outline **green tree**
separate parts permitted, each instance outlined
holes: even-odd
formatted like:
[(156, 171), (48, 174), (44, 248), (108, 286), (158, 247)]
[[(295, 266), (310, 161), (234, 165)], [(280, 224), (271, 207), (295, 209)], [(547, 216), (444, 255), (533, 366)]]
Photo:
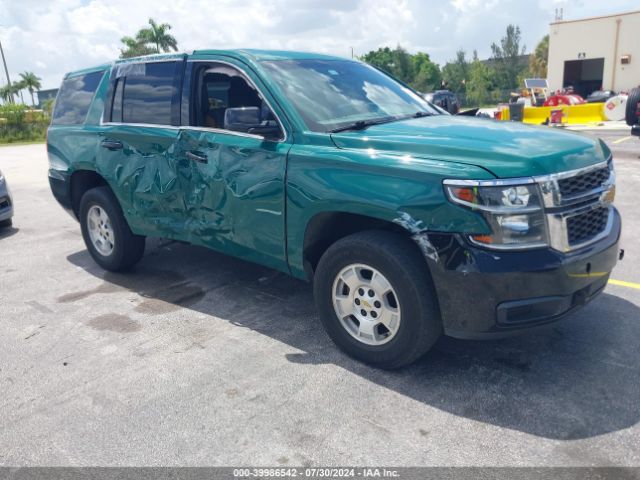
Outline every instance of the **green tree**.
[(510, 24), (507, 27), (505, 36), (500, 40), (500, 44), (492, 43), (491, 48), (492, 52), (492, 56), (491, 60), (496, 71), (498, 85), (500, 89), (513, 89), (518, 87), (518, 77), (522, 72), (523, 68), (519, 57), (525, 54), (527, 48), (523, 45), (521, 48), (521, 32), (519, 27)]
[(30, 93), (32, 102), (32, 106), (35, 106), (34, 95), (34, 91), (39, 91), (41, 88), (41, 79), (32, 72), (24, 72), (20, 74), (21, 81), (24, 86)]
[(413, 72), (414, 72), (412, 81), (409, 82), (413, 88), (421, 92), (427, 92), (435, 90), (440, 86), (442, 79), (439, 66), (433, 62), (431, 60), (428, 54), (423, 52), (419, 52), (412, 56)]
[(7, 104), (13, 103), (14, 98), (13, 100), (14, 93), (13, 86), (8, 84), (1, 87), (0, 88), (0, 97), (6, 105)]
[(424, 92), (432, 90), (436, 88), (440, 85), (441, 79), (439, 66), (432, 61), (427, 53), (421, 52), (412, 55), (399, 45), (394, 49), (384, 47), (361, 56), (359, 59), (384, 71), (390, 74), (409, 85), (416, 90)]
[(492, 81), (493, 75), (490, 67), (489, 67), (478, 59), (477, 52), (474, 51), (473, 60), (469, 68), (469, 77), (466, 83), (466, 100), (468, 105), (473, 106), (480, 106), (490, 101), (490, 91), (492, 88)]
[(47, 115), (45, 116), (51, 117), (52, 115), (55, 99), (53, 98), (48, 98), (42, 102), (42, 106), (43, 112)]
[(392, 73), (392, 66), (393, 62), (391, 49), (388, 47), (384, 47), (374, 51), (371, 51), (358, 58), (362, 61), (367, 63), (388, 73)]
[(549, 35), (545, 35), (536, 47), (535, 51), (529, 56), (529, 68), (531, 75), (537, 78), (546, 78), (547, 76), (548, 55), (549, 45)]
[(452, 61), (447, 63), (442, 70), (442, 79), (445, 87), (456, 93), (464, 93), (466, 89), (465, 85), (469, 74), (469, 63), (466, 58), (466, 53), (463, 49), (456, 51), (456, 58)]
[(24, 104), (24, 100), (23, 98), (22, 91), (27, 88), (26, 87), (24, 80), (20, 80), (20, 81), (12, 83), (11, 87), (12, 87), (13, 94), (18, 97), (20, 97), (21, 103)]
[(126, 36), (122, 37), (121, 41), (125, 46), (125, 48), (121, 49), (121, 53), (120, 58), (128, 58), (152, 54), (157, 52), (153, 47), (148, 46), (132, 37)]
[(389, 47), (379, 48), (378, 50), (369, 52), (359, 59), (382, 70), (392, 75), (405, 83), (412, 83), (414, 76), (412, 57), (404, 48), (399, 45), (392, 51)]
[(411, 83), (413, 79), (414, 74), (413, 70), (412, 57), (404, 48), (399, 45), (392, 51), (392, 72), (395, 77), (406, 83)]
[(145, 44), (151, 44), (156, 46), (156, 53), (174, 51), (178, 51), (176, 39), (167, 32), (172, 28), (168, 23), (157, 24), (151, 17), (148, 22), (149, 24), (149, 28), (144, 28), (139, 31), (136, 37), (138, 40)]
[(121, 58), (127, 58), (144, 55), (178, 50), (177, 43), (177, 39), (167, 32), (173, 27), (166, 23), (158, 24), (154, 19), (150, 18), (148, 22), (149, 27), (143, 28), (139, 30), (135, 37), (126, 36), (121, 38), (121, 42), (123, 43), (125, 48), (121, 49)]

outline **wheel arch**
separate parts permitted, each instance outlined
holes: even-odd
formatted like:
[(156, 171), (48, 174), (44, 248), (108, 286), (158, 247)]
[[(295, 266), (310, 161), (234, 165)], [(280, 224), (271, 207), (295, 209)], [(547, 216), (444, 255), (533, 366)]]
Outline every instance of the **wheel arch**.
[(415, 234), (399, 221), (342, 211), (326, 211), (315, 214), (306, 224), (302, 249), (304, 269), (307, 279), (312, 279), (319, 260), (329, 247), (337, 241), (351, 234), (369, 230), (381, 230), (394, 232), (410, 240), (419, 249), (419, 245), (411, 237)]
[(71, 204), (74, 215), (78, 218), (79, 216), (79, 209), (82, 196), (89, 190), (96, 187), (105, 186), (111, 189), (111, 188), (105, 178), (96, 171), (87, 169), (80, 169), (73, 172), (70, 179), (70, 188)]

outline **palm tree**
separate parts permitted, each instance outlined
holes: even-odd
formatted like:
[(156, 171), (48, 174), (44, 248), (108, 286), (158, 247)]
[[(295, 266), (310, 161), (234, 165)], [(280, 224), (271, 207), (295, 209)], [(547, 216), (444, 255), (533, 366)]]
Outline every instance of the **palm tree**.
[(529, 68), (532, 75), (541, 78), (546, 78), (547, 74), (548, 53), (549, 47), (549, 35), (546, 35), (538, 44), (534, 52), (530, 55), (529, 62)]
[(20, 97), (21, 103), (24, 104), (24, 102), (22, 94), (22, 90), (26, 88), (26, 87), (23, 80), (21, 80), (17, 82), (13, 82), (11, 85), (11, 92), (13, 96)]
[(151, 17), (148, 22), (150, 26), (149, 28), (144, 28), (139, 31), (135, 39), (144, 44), (150, 43), (156, 46), (156, 53), (165, 52), (169, 52), (170, 50), (177, 51), (177, 42), (175, 38), (167, 32), (172, 28), (169, 24), (165, 23), (158, 25)]
[(0, 97), (6, 104), (13, 103), (13, 96), (14, 94), (12, 85), (7, 84), (1, 87), (0, 88)]
[(121, 39), (121, 41), (125, 46), (125, 48), (121, 49), (121, 58), (128, 58), (151, 54), (156, 52), (153, 47), (148, 46), (144, 43), (132, 37), (126, 36)]
[(34, 91), (39, 91), (41, 88), (41, 79), (32, 72), (25, 72), (20, 74), (21, 80), (22, 88), (26, 88), (29, 92), (31, 96), (32, 106), (35, 106), (34, 95)]

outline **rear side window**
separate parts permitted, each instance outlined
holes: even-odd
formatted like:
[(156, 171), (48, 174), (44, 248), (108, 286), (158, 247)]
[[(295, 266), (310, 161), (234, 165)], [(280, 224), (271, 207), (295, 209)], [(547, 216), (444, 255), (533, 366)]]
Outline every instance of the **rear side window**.
[(172, 125), (173, 111), (179, 88), (178, 62), (155, 62), (144, 64), (125, 64), (117, 67), (111, 115), (112, 122)]
[(82, 124), (85, 120), (95, 92), (104, 74), (103, 70), (82, 75), (76, 76), (65, 79), (62, 84), (55, 101), (55, 107), (52, 120), (52, 124), (65, 125)]

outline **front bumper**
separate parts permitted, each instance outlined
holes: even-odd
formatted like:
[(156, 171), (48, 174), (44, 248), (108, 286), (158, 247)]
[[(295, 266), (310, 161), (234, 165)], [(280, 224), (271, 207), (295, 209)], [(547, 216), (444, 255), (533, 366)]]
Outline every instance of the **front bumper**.
[(613, 224), (608, 236), (582, 249), (566, 254), (550, 249), (540, 249), (523, 252), (501, 252), (484, 250), (470, 245), (458, 235), (428, 235), (438, 253), (436, 261), (430, 258), (429, 265), (438, 296), (445, 334), (459, 338), (484, 338), (499, 337), (554, 322), (589, 302), (604, 289), (619, 255), (618, 243), (621, 229), (620, 214), (613, 208)]
[(14, 213), (13, 204), (13, 200), (10, 192), (6, 183), (6, 180), (2, 180), (0, 183), (0, 222), (8, 220), (12, 218)]

